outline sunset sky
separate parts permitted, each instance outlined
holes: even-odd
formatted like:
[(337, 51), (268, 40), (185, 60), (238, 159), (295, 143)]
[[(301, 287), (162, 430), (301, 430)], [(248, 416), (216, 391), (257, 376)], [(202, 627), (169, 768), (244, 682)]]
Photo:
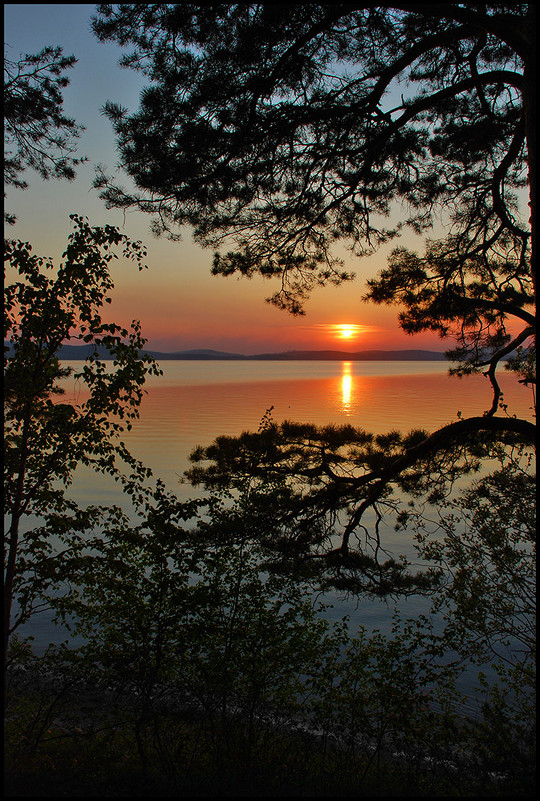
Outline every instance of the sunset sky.
[[(368, 259), (359, 260), (343, 250), (346, 269), (356, 272), (356, 280), (338, 287), (319, 288), (307, 304), (305, 317), (294, 318), (264, 301), (277, 288), (272, 280), (224, 278), (210, 275), (213, 253), (194, 244), (188, 229), (181, 243), (155, 239), (149, 230), (150, 218), (135, 212), (107, 211), (92, 186), (95, 166), (102, 163), (113, 173), (117, 160), (111, 124), (99, 111), (107, 100), (117, 101), (131, 110), (136, 109), (143, 78), (128, 70), (121, 70), (117, 63), (121, 51), (115, 45), (99, 43), (90, 31), (90, 18), (96, 6), (89, 4), (9, 4), (4, 6), (6, 55), (14, 62), (23, 54), (37, 52), (47, 45), (63, 47), (65, 56), (74, 54), (79, 61), (68, 73), (71, 83), (65, 91), (65, 113), (87, 128), (79, 139), (78, 155), (87, 155), (88, 163), (79, 168), (75, 181), (43, 181), (31, 170), (24, 174), (30, 185), (26, 191), (10, 190), (6, 203), (8, 211), (17, 215), (17, 224), (6, 231), (8, 236), (31, 242), (36, 254), (59, 258), (71, 229), (69, 213), (87, 216), (92, 225), (113, 224), (133, 239), (142, 239), (148, 250), (148, 270), (141, 273), (131, 264), (116, 263), (113, 276), (116, 285), (111, 308), (114, 321), (125, 325), (138, 318), (150, 347), (159, 350), (209, 348), (248, 354), (299, 349), (340, 349), (350, 351), (367, 349), (426, 348), (444, 351), (452, 345), (432, 335), (406, 336), (397, 326), (397, 309), (361, 303), (366, 279), (385, 266), (386, 255), (396, 243)], [(421, 249), (421, 243), (410, 237), (405, 244)], [(127, 185), (127, 177), (118, 180)]]

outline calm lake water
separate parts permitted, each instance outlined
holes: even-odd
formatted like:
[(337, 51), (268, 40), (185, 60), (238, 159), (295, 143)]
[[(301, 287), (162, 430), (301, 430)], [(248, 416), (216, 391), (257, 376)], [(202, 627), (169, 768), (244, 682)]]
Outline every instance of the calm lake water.
[[(195, 446), (210, 444), (219, 434), (236, 435), (245, 430), (257, 430), (262, 417), (271, 406), (275, 422), (286, 419), (317, 424), (348, 423), (375, 433), (416, 428), (431, 430), (456, 420), (458, 411), (465, 416), (482, 414), (491, 404), (491, 388), (487, 378), (479, 375), (465, 378), (448, 377), (448, 362), (411, 362), (249, 361), (164, 361), (160, 365), (165, 375), (149, 379), (139, 421), (125, 439), (133, 455), (137, 457), (183, 499), (197, 495), (191, 485), (179, 483), (183, 473), (189, 466), (189, 455)], [(350, 613), (352, 623), (389, 631), (393, 608), (382, 601), (361, 600), (358, 604), (333, 596), (334, 610), (327, 616), (337, 618)], [(123, 503), (122, 495), (114, 481), (79, 469), (70, 494), (81, 503)], [(500, 377), (509, 413), (532, 419), (530, 390), (521, 386), (510, 373)], [(62, 639), (59, 632), (53, 633), (50, 622), (45, 614), (29, 624), (25, 632), (34, 634), (36, 650), (41, 650), (49, 641)], [(414, 556), (414, 546), (388, 525), (386, 543), (396, 552)], [(415, 598), (400, 602), (400, 611), (410, 617), (426, 611), (426, 601)], [(72, 378), (67, 380), (64, 401), (85, 399), (83, 386)], [(82, 364), (73, 362), (74, 369)]]
[[(491, 404), (490, 384), (484, 376), (473, 376), (462, 379), (448, 376), (448, 362), (365, 362), (293, 361), (289, 362), (197, 361), (163, 361), (160, 365), (165, 375), (150, 378), (146, 384), (147, 394), (142, 402), (140, 419), (125, 439), (133, 455), (140, 459), (182, 497), (193, 495), (193, 487), (179, 485), (179, 479), (189, 464), (189, 453), (198, 445), (209, 445), (219, 434), (236, 435), (246, 430), (257, 430), (263, 416), (271, 406), (274, 421), (289, 420), (319, 424), (350, 424), (375, 433), (420, 428), (431, 430), (456, 420), (458, 411), (465, 415), (481, 415)], [(510, 413), (531, 418), (531, 390), (522, 387), (510, 373), (502, 376), (501, 383)], [(103, 482), (89, 478), (77, 484), (77, 492), (89, 502), (95, 502), (97, 485), (110, 499), (117, 491), (117, 485), (107, 488)], [(66, 384), (66, 399), (83, 400), (84, 394), (80, 384), (71, 379)]]

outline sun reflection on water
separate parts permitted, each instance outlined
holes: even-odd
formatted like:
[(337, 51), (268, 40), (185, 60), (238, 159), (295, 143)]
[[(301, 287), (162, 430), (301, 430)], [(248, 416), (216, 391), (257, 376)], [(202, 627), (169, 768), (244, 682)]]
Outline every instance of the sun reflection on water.
[(343, 362), (342, 365), (341, 388), (342, 409), (345, 413), (349, 414), (351, 410), (351, 404), (353, 383), (352, 374), (352, 367), (351, 362)]

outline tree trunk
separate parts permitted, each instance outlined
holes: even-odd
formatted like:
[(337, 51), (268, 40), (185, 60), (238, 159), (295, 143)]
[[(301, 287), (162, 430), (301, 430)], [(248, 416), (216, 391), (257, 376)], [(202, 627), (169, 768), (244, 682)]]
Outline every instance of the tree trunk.
[(16, 488), (11, 517), (11, 524), (9, 529), (7, 547), (7, 557), (4, 578), (4, 640), (3, 649), (4, 683), (3, 703), (5, 711), (7, 700), (7, 663), (11, 624), (11, 615), (14, 583), (16, 568), (20, 521), (26, 469), (26, 463), (28, 451), (28, 442), (31, 418), (30, 412), (28, 410), (24, 420), (21, 442), (19, 469)]

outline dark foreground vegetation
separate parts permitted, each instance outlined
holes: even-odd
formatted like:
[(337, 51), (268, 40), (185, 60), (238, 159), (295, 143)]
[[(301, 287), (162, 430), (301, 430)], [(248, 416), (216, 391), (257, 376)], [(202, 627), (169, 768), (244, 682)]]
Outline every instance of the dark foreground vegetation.
[[(125, 517), (110, 518), (106, 536), (86, 540), (83, 552), (66, 549), (64, 595), (48, 598), (59, 618), (85, 641), (80, 647), (51, 647), (43, 657), (34, 656), (29, 644), (12, 637), (8, 666), (7, 707), (7, 794), (15, 795), (99, 795), (422, 796), (526, 796), (534, 794), (535, 743), (533, 591), (532, 517), (520, 519), (522, 508), (533, 510), (533, 482), (516, 465), (505, 465), (505, 470), (479, 481), (474, 491), (447, 510), (449, 528), (430, 553), (433, 563), (454, 564), (454, 580), (433, 593), (432, 615), (411, 621), (395, 617), (392, 633), (353, 631), (346, 618), (331, 625), (311, 581), (278, 569), (270, 550), (258, 545), (252, 534), (260, 529), (277, 500), (276, 489), (208, 501), (192, 529), (179, 520), (188, 511), (158, 486), (145, 520), (127, 529)], [(506, 510), (508, 527), (515, 539), (498, 539), (502, 509), (492, 511), (500, 482), (514, 498)], [(452, 526), (472, 511), (470, 531), (453, 538)], [(465, 673), (474, 692), (465, 705), (459, 686)], [(473, 526), (483, 526), (484, 542), (492, 541), (491, 561)]]
[[(328, 721), (323, 717), (328, 698), (310, 707), (319, 717), (306, 720), (295, 710), (269, 711), (254, 703), (255, 713), (239, 700), (218, 695), (198, 700), (171, 686), (157, 688), (150, 703), (133, 689), (91, 683), (69, 672), (43, 673), (40, 665), (12, 674), (6, 730), (5, 792), (7, 796), (117, 796), (182, 797), (186, 796), (337, 797), (531, 797), (535, 795), (534, 764), (535, 758), (534, 721), (524, 719), (516, 720), (508, 705), (493, 697), (481, 720), (473, 721), (446, 712), (431, 713), (425, 693), (423, 708), (403, 706), (412, 700), (407, 692), (392, 693), (385, 699), (379, 691), (378, 676), (372, 675), (373, 687), (363, 691), (376, 693), (379, 707), (371, 718), (354, 717), (354, 710), (333, 710)], [(340, 703), (352, 702), (343, 695)]]
[(32, 689), (22, 687), (20, 697), (17, 692), (7, 733), (10, 745), (7, 757), (5, 791), (8, 796), (138, 796), (325, 797), (418, 797), (534, 795), (534, 788), (525, 781), (492, 774), (473, 760), (435, 763), (430, 759), (403, 753), (395, 755), (367, 743), (352, 749), (345, 738), (336, 741), (323, 732), (314, 734), (304, 729), (261, 722), (255, 726), (237, 717), (215, 722), (196, 710), (169, 711), (149, 717), (137, 733), (134, 715), (136, 704), (123, 703), (106, 690), (68, 694), (56, 706), (56, 717), (47, 714), (56, 697), (50, 687), (47, 693), (34, 683)]

